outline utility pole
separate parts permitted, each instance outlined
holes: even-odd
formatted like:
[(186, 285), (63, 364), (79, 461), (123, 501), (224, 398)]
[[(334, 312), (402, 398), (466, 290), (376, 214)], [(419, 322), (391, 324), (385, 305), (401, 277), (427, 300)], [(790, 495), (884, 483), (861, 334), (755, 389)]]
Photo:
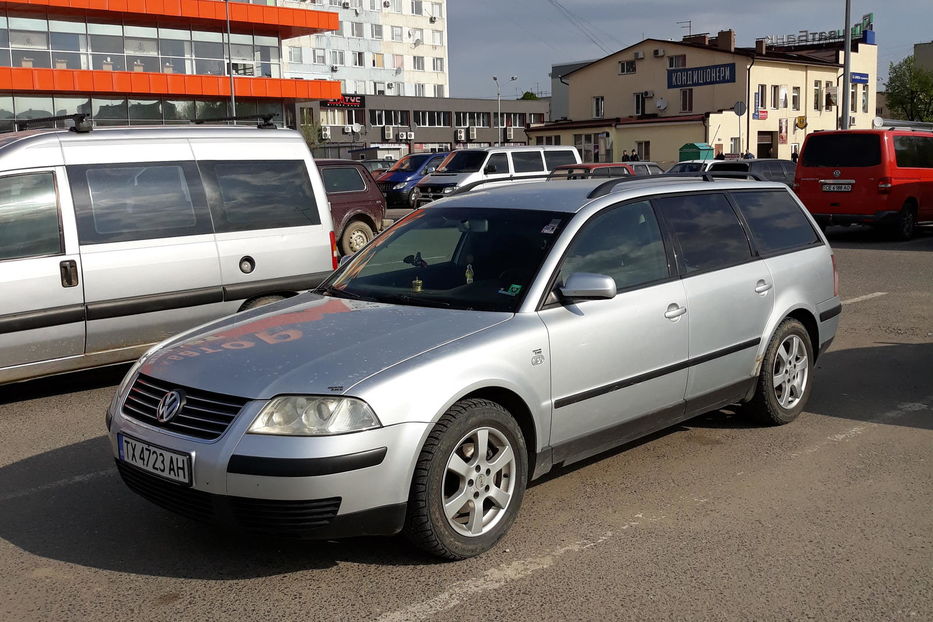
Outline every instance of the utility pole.
[(851, 100), (851, 58), (851, 0), (845, 0), (844, 52), (843, 95), (842, 118), (840, 128), (846, 130), (850, 128)]
[[(236, 116), (236, 104), (234, 82), (234, 76), (232, 58), (232, 47), (231, 36), (230, 15), (229, 4), (230, 0), (225, 0), (226, 28), (227, 44), (228, 69), (230, 88), (231, 116)], [(232, 123), (236, 124), (235, 119)]]

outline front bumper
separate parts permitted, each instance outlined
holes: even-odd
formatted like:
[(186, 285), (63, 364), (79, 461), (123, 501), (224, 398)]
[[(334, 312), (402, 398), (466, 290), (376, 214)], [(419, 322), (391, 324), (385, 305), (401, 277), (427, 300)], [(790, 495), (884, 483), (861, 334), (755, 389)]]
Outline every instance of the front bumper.
[[(246, 531), (305, 538), (330, 538), (347, 536), (395, 534), (402, 528), (414, 465), (430, 423), (404, 423), (362, 432), (326, 437), (287, 437), (244, 433), (266, 402), (249, 402), (222, 436), (211, 442), (185, 437), (149, 425), (111, 411), (110, 442), (120, 475), (130, 489), (158, 505), (188, 517)], [(160, 447), (191, 455), (192, 486), (175, 483), (119, 460), (118, 435), (123, 434)]]

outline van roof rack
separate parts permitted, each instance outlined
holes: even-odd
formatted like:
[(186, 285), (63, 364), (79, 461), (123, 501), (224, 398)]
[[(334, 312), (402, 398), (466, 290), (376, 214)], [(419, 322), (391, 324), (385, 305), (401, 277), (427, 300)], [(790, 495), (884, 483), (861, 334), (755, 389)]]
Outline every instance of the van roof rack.
[(625, 176), (609, 180), (600, 184), (588, 194), (586, 198), (595, 198), (607, 195), (619, 184), (636, 181), (646, 181), (660, 179), (688, 179), (701, 180), (707, 182), (713, 182), (718, 178), (749, 179), (757, 181), (764, 181), (759, 175), (741, 171), (706, 171), (698, 173), (687, 172), (683, 173), (665, 173), (657, 175), (643, 176)]
[(234, 121), (240, 121), (255, 120), (257, 123), (256, 127), (260, 129), (275, 129), (278, 127), (271, 121), (274, 117), (279, 116), (278, 113), (266, 113), (268, 114), (244, 115), (237, 115), (231, 116), (196, 119), (190, 119), (189, 122), (199, 125), (206, 123)]
[(67, 129), (79, 133), (89, 133), (93, 128), (93, 123), (86, 113), (76, 113), (76, 114), (52, 116), (18, 120), (15, 121), (16, 131), (24, 131), (31, 125), (45, 124), (46, 123), (71, 120), (74, 124)]

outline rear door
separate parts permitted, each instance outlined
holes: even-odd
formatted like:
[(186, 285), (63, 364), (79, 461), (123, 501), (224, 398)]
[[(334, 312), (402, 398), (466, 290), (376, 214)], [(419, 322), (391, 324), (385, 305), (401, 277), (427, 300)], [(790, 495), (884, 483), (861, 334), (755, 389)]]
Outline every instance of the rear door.
[(85, 333), (84, 295), (81, 274), (81, 263), (67, 188), (62, 193), (63, 168), (40, 168), (3, 174), (0, 178), (0, 369), (4, 368), (83, 354)]
[(871, 215), (886, 208), (879, 204), (878, 182), (885, 174), (882, 139), (878, 133), (863, 132), (843, 133), (810, 133), (805, 142), (796, 168), (797, 194), (811, 213), (820, 214)]

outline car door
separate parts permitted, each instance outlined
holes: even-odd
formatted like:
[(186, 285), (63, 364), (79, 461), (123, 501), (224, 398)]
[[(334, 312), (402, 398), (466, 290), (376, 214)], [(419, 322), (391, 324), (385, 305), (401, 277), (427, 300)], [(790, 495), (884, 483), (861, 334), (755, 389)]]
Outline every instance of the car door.
[(85, 335), (84, 295), (81, 274), (81, 260), (74, 232), (74, 223), (67, 191), (61, 193), (63, 172), (62, 168), (38, 168), (0, 175), (0, 369), (83, 354)]
[(755, 356), (772, 308), (773, 282), (768, 267), (760, 257), (753, 256), (746, 230), (731, 202), (722, 192), (707, 192), (657, 198), (654, 202), (673, 239), (678, 268), (685, 288), (689, 338), (689, 373), (686, 392), (688, 410), (702, 411), (705, 403), (718, 403), (717, 396), (733, 391), (753, 377), (756, 364)]
[(337, 239), (340, 240), (344, 228), (354, 214), (361, 213), (370, 214), (373, 210), (373, 200), (367, 191), (368, 187), (367, 180), (372, 177), (361, 166), (350, 163), (345, 164), (321, 166), (319, 168), (329, 200)]
[[(684, 311), (687, 299), (681, 281), (671, 276), (667, 254), (656, 218), (649, 202), (644, 200), (613, 206), (593, 216), (576, 234), (559, 268), (558, 283), (577, 272), (604, 274), (614, 278), (618, 292), (614, 299), (548, 303), (538, 314), (548, 329), (551, 356), (553, 409), (551, 439), (558, 460), (585, 437), (602, 430), (620, 432), (636, 420), (653, 412), (657, 418), (678, 417), (682, 412), (687, 373), (684, 364), (687, 358), (688, 329)], [(604, 440), (610, 445), (617, 435), (608, 431)]]

